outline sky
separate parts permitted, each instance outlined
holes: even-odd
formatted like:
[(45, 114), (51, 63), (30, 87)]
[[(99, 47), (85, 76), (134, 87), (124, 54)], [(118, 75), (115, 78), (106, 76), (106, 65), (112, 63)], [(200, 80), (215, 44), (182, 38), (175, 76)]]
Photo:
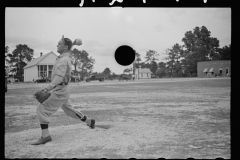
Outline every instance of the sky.
[(115, 50), (122, 45), (129, 45), (141, 55), (142, 62), (146, 60), (145, 57), (148, 50), (155, 50), (159, 55), (159, 62), (166, 62), (166, 57), (165, 50), (172, 47), (176, 43), (183, 45), (182, 39), (187, 31), (192, 31), (196, 27), (200, 27), (205, 26), (211, 33), (211, 37), (217, 38), (220, 42), (220, 47), (231, 45), (231, 8), (127, 8), (117, 7), (95, 8), (50, 8), (6, 8), (5, 13), (5, 46), (9, 46), (9, 51), (12, 52), (18, 44), (25, 44), (29, 47), (34, 50), (34, 58), (39, 57), (41, 52), (45, 55), (51, 51), (58, 55), (57, 50), (57, 44), (63, 35), (73, 41), (77, 38), (81, 38), (83, 45), (74, 47), (79, 50), (86, 50), (91, 58), (95, 59), (93, 72), (103, 72), (107, 67), (116, 74), (122, 74), (124, 69), (132, 67), (132, 65), (126, 66), (122, 66), (117, 63), (114, 57)]

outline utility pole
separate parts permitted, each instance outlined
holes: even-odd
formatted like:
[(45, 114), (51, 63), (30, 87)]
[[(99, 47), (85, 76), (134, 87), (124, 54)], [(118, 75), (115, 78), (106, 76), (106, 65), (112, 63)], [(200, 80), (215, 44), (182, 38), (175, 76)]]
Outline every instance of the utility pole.
[(139, 78), (139, 60), (138, 62), (138, 80)]
[[(17, 52), (17, 72), (16, 72), (17, 74), (20, 67), (19, 64), (19, 54)], [(18, 80), (18, 85), (19, 83), (19, 78)]]

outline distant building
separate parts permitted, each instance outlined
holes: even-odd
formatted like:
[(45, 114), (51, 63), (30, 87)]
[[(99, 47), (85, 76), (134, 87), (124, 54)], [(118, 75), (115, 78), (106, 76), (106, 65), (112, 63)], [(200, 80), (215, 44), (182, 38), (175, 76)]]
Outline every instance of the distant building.
[(205, 77), (222, 76), (229, 76), (231, 73), (231, 61), (229, 60), (221, 60), (217, 61), (209, 61), (199, 62), (197, 63), (197, 67), (198, 77)]
[(57, 58), (57, 55), (55, 53), (52, 52), (42, 55), (42, 52), (39, 58), (34, 59), (30, 62), (23, 68), (24, 70), (24, 82), (33, 82), (33, 80), (44, 78), (50, 78), (51, 76), (53, 66)]
[[(151, 78), (152, 72), (151, 73), (150, 69), (146, 68), (140, 68), (138, 72), (138, 68), (136, 68), (135, 71), (135, 79), (146, 79)], [(139, 72), (139, 76), (138, 74)]]

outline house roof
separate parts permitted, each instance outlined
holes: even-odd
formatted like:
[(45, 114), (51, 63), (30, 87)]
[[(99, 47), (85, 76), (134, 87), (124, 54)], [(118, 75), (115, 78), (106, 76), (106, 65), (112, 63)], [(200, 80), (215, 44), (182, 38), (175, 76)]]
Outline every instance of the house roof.
[[(139, 73), (153, 73), (149, 70), (151, 69), (145, 68), (141, 68), (143, 69), (139, 69)], [(137, 69), (134, 71), (138, 72), (138, 69)]]
[(50, 51), (52, 52), (50, 52), (39, 57), (35, 59), (34, 59), (26, 65), (23, 69), (25, 69), (38, 64), (40, 62), (46, 57), (52, 53), (56, 55), (57, 56), (54, 52)]

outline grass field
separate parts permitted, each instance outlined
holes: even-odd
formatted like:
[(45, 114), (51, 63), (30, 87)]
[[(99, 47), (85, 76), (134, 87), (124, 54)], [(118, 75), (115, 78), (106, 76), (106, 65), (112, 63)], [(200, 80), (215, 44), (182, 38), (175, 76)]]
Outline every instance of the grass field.
[[(76, 84), (72, 83), (68, 86), (71, 93), (70, 99), (74, 108), (90, 117), (95, 119), (98, 126), (94, 129), (90, 129), (83, 123), (64, 114), (64, 112), (60, 109), (52, 116), (50, 126), (50, 134), (52, 135), (53, 141), (41, 146), (33, 146), (29, 145), (40, 137), (40, 131), (36, 113), (37, 102), (32, 95), (46, 84), (8, 84), (8, 91), (5, 95), (5, 157), (8, 158), (172, 158), (216, 158), (220, 157), (228, 159), (231, 157), (230, 149), (230, 108), (231, 80), (228, 76), (227, 78), (189, 78), (157, 79), (128, 81), (82, 82)], [(100, 126), (108, 126), (106, 129)]]

